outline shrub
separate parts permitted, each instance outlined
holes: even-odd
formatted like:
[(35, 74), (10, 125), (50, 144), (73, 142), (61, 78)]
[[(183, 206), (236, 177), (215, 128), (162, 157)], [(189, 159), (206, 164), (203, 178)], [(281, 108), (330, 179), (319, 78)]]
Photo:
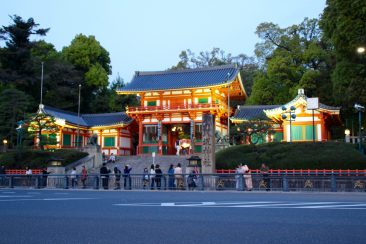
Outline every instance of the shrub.
[(242, 145), (231, 147), (216, 154), (216, 169), (233, 169), (240, 163), (246, 164), (253, 169), (260, 168), (261, 163), (266, 163), (271, 169), (364, 169), (366, 165), (366, 156), (361, 154), (355, 149), (354, 145), (341, 142), (318, 142), (314, 143), (310, 142), (296, 143), (284, 143), (271, 143), (259, 145)]
[(5, 166), (6, 168), (17, 169), (24, 168), (27, 166), (34, 169), (47, 167), (48, 161), (53, 158), (63, 159), (62, 163), (64, 166), (69, 164), (75, 161), (88, 155), (87, 153), (69, 149), (61, 149), (59, 150), (55, 150), (54, 152), (50, 151), (30, 150), (25, 150), (20, 152), (14, 151), (9, 151), (5, 153), (0, 154), (0, 164)]

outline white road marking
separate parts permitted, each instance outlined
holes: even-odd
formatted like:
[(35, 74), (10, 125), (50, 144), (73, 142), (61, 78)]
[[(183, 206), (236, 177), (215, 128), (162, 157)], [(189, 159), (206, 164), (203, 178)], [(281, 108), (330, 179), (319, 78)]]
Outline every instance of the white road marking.
[(15, 194), (15, 192), (0, 192), (3, 194)]
[(230, 208), (239, 208), (237, 207), (246, 208), (281, 208), (312, 209), (351, 209), (366, 210), (366, 203), (362, 202), (291, 202), (287, 201), (267, 202), (260, 201), (256, 202), (188, 202), (174, 202), (152, 203), (138, 203), (116, 204), (112, 204), (115, 206), (122, 206), (143, 207), (141, 206), (150, 207), (199, 207), (203, 208), (207, 207)]
[(95, 198), (47, 198), (45, 199), (41, 199), (39, 200), (50, 201), (61, 201), (76, 200), (86, 200), (97, 199)]
[(29, 197), (33, 197), (29, 195), (15, 195), (17, 196), (13, 195), (0, 195), (0, 198), (16, 198)]

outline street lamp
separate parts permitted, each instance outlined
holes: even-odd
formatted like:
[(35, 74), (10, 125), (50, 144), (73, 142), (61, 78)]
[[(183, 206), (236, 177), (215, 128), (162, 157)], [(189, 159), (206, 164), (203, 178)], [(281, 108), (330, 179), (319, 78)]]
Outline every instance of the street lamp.
[(363, 47), (359, 47), (358, 46), (357, 51), (359, 54), (364, 53), (366, 49)]
[(293, 106), (291, 106), (289, 110), (288, 110), (286, 106), (282, 106), (283, 113), (282, 114), (282, 119), (284, 119), (284, 120), (288, 118), (288, 116), (285, 114), (287, 113), (289, 114), (289, 119), (288, 119), (290, 123), (290, 142), (292, 142), (292, 121), (296, 119), (296, 115), (295, 112), (296, 108)]
[(361, 119), (361, 114), (365, 109), (365, 107), (361, 105), (356, 103), (354, 106), (354, 107), (358, 113), (359, 114), (358, 118), (359, 126), (359, 150), (360, 152), (364, 151), (362, 149), (362, 140), (361, 127), (362, 117)]
[(344, 134), (345, 132), (345, 139), (346, 143), (350, 143), (350, 130), (349, 129), (345, 129)]
[(17, 136), (17, 148), (19, 149), (22, 145), (22, 138), (24, 130), (23, 127), (24, 121), (21, 120), (17, 122), (18, 127), (16, 128)]
[(4, 145), (3, 151), (6, 152), (7, 148), (7, 143), (8, 143), (7, 139), (3, 139), (3, 147)]
[(79, 148), (80, 144), (80, 130), (79, 125), (80, 127), (79, 123), (80, 119), (80, 98), (81, 88), (81, 84), (79, 84), (78, 102), (78, 120), (77, 135), (77, 148)]

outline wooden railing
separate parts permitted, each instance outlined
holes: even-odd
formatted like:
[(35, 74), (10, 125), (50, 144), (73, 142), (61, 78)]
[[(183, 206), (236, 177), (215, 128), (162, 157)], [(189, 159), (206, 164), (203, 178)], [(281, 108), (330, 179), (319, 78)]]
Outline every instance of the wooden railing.
[[(15, 174), (20, 175), (25, 174), (26, 170), (24, 169), (7, 169), (6, 172), (6, 174)], [(32, 169), (32, 174), (41, 174), (41, 171), (43, 170), (39, 169)]]
[(220, 108), (220, 104), (212, 103), (209, 103), (205, 104), (174, 104), (170, 105), (152, 106), (140, 106), (128, 107), (126, 112), (128, 113), (135, 112), (148, 112), (163, 111), (161, 110), (168, 111), (166, 110), (173, 111), (181, 111), (194, 109), (197, 110), (218, 109)]
[[(341, 176), (362, 175), (366, 176), (366, 169), (361, 170), (355, 169), (357, 170), (343, 169), (330, 169), (332, 170), (326, 169), (270, 169), (269, 172), (272, 175), (328, 175), (332, 174)], [(217, 168), (216, 173), (227, 174), (231, 174), (236, 172), (236, 170), (234, 169), (227, 169), (229, 170), (222, 169), (218, 169)], [(252, 169), (251, 172), (253, 174), (260, 174), (260, 170), (258, 169)]]

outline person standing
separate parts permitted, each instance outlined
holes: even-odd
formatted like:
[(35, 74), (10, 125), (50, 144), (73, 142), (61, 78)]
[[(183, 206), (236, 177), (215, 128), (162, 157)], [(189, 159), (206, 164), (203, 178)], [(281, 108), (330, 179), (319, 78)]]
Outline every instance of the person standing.
[(174, 169), (173, 164), (171, 164), (168, 170), (168, 188), (169, 190), (173, 190), (175, 187), (174, 183), (175, 179), (174, 174)]
[(103, 188), (107, 190), (109, 186), (108, 187), (109, 179), (109, 174), (111, 171), (107, 168), (106, 163), (103, 163), (102, 167), (100, 169), (100, 175), (102, 180), (102, 184)]
[(32, 181), (32, 169), (31, 169), (28, 167), (26, 167), (26, 172), (25, 172), (27, 179), (27, 186), (29, 186), (30, 188)]
[(70, 172), (71, 177), (70, 175), (72, 186), (72, 188), (76, 188), (74, 187), (77, 186), (77, 174), (76, 169), (77, 168), (73, 167), (71, 173)]
[(4, 165), (3, 164), (0, 168), (0, 186), (2, 186), (5, 182), (5, 178), (6, 170)]
[(149, 182), (149, 178), (148, 169), (149, 168), (145, 167), (143, 173), (143, 180), (142, 178), (143, 182), (143, 189), (146, 190), (144, 189), (148, 188)]
[(120, 183), (121, 177), (121, 171), (122, 170), (118, 169), (118, 167), (114, 167), (115, 181), (115, 186), (114, 190), (121, 189)]
[(155, 177), (155, 168), (154, 164), (151, 164), (150, 170), (149, 174), (150, 172), (150, 179), (151, 183), (150, 188), (152, 190), (154, 189)]
[(270, 191), (270, 184), (269, 171), (269, 167), (264, 163), (262, 163), (260, 170), (261, 173), (263, 178), (263, 181), (266, 187), (266, 191)]
[(253, 187), (252, 183), (252, 179), (251, 172), (248, 166), (246, 164), (243, 166), (243, 170), (245, 182), (246, 187), (248, 191), (251, 191)]
[(160, 168), (159, 164), (157, 164), (155, 168), (155, 176), (156, 186), (159, 191), (161, 189), (161, 185), (162, 171)]
[(42, 174), (42, 187), (44, 187), (44, 189), (47, 185), (47, 180), (48, 174), (49, 174), (51, 173), (47, 171), (47, 168), (43, 168), (41, 172)]
[(176, 150), (176, 155), (179, 156), (180, 154), (180, 140), (176, 140), (175, 144)]
[(236, 173), (235, 177), (236, 183), (236, 190), (239, 190), (237, 191), (244, 189), (241, 187), (242, 181), (242, 177), (244, 172), (243, 169), (242, 164), (239, 164), (236, 169), (235, 173)]
[(175, 175), (176, 185), (177, 189), (183, 189), (184, 187), (183, 181), (183, 177), (181, 165), (182, 164), (178, 163), (174, 170), (174, 177)]
[(81, 180), (83, 187), (84, 190), (86, 188), (87, 172), (85, 165), (82, 166), (81, 176)]
[(196, 183), (195, 178), (196, 180), (196, 175), (194, 169), (189, 173), (187, 180), (188, 188), (190, 190), (194, 190), (196, 187), (197, 186)]
[[(131, 180), (130, 171), (133, 169), (128, 166), (130, 165), (126, 165), (124, 169), (124, 176), (123, 174), (124, 180), (124, 187), (125, 191), (127, 189), (131, 190)], [(128, 189), (127, 186), (127, 181), (128, 183)]]

